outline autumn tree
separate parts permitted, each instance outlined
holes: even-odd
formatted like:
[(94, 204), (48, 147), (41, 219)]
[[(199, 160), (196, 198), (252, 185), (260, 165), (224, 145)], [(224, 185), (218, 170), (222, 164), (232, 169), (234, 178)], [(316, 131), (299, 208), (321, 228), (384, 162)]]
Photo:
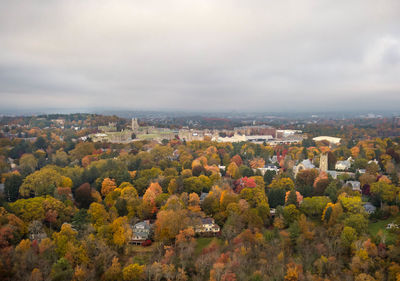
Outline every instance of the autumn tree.
[(122, 272), (123, 278), (124, 281), (137, 281), (142, 280), (142, 276), (144, 272), (144, 267), (145, 266), (134, 263), (136, 264), (130, 264), (123, 268)]
[(38, 163), (37, 159), (35, 158), (33, 154), (23, 154), (20, 159), (19, 161), (20, 167), (22, 174), (27, 175), (33, 172), (34, 172), (37, 167)]
[(64, 281), (71, 280), (73, 275), (73, 270), (70, 264), (67, 259), (63, 258), (60, 258), (57, 262), (53, 264), (51, 271), (50, 276), (52, 280), (60, 280)]
[(283, 177), (282, 178), (276, 179), (274, 179), (268, 187), (271, 188), (278, 189), (282, 189), (286, 191), (288, 191), (294, 189), (294, 183), (292, 179)]
[(235, 162), (231, 162), (227, 168), (227, 176), (228, 174), (231, 178), (235, 179), (238, 179), (240, 176), (239, 169), (236, 163)]
[(114, 257), (111, 265), (105, 272), (103, 276), (104, 280), (108, 281), (121, 280), (122, 280), (123, 276), (122, 275), (122, 270), (121, 265), (117, 257)]
[[(157, 183), (151, 183), (149, 187), (147, 188), (142, 200), (148, 203), (154, 207), (152, 208), (156, 208), (156, 200), (158, 196), (162, 194), (162, 190), (161, 186)], [(154, 212), (157, 210), (155, 209), (152, 211)]]
[(350, 248), (351, 244), (358, 238), (356, 230), (354, 228), (347, 226), (343, 229), (341, 236), (341, 241), (345, 248)]
[(78, 143), (73, 150), (70, 151), (71, 158), (74, 160), (81, 160), (84, 156), (92, 154), (95, 150), (94, 144), (90, 142), (81, 142), (83, 143)]
[(37, 196), (48, 195), (48, 194), (52, 195), (55, 189), (61, 184), (62, 180), (62, 176), (58, 172), (53, 169), (49, 167), (45, 167), (40, 170), (35, 172), (24, 179), (23, 183), (20, 188), (19, 193), (24, 197)]
[(241, 157), (239, 156), (241, 155), (237, 155), (237, 154), (233, 156), (231, 160), (231, 162), (234, 162), (238, 168), (239, 167), (243, 164), (243, 161)]
[(129, 224), (128, 225), (128, 221), (127, 217), (119, 217), (113, 221), (110, 226), (111, 227), (112, 237), (112, 243), (118, 247), (120, 248), (125, 245), (129, 242), (132, 236), (132, 230)]
[(108, 220), (109, 216), (107, 212), (104, 207), (104, 205), (95, 202), (91, 204), (89, 208), (88, 213), (90, 216), (91, 221), (95, 228), (97, 228), (97, 229), (104, 225)]
[(393, 203), (398, 200), (398, 194), (400, 190), (399, 188), (391, 184), (384, 181), (380, 181), (373, 183), (370, 190), (373, 195), (381, 202), (381, 208), (383, 204), (383, 202)]
[(90, 205), (94, 200), (92, 196), (92, 189), (89, 183), (85, 183), (80, 186), (80, 187), (76, 189), (75, 194), (75, 199), (81, 208), (89, 208)]
[(155, 223), (155, 236), (157, 240), (172, 240), (178, 234), (180, 230), (187, 228), (191, 222), (186, 209), (179, 209), (177, 210), (162, 210), (157, 213), (157, 219)]
[(101, 189), (101, 193), (104, 197), (105, 196), (109, 193), (113, 191), (116, 187), (116, 185), (115, 180), (109, 178), (105, 178), (102, 183)]
[(302, 170), (297, 173), (296, 179), (295, 181), (296, 185), (296, 189), (304, 196), (311, 196), (313, 193), (313, 186), (314, 182), (318, 175), (318, 171), (315, 169), (310, 169), (308, 170)]
[(53, 235), (53, 239), (56, 246), (56, 250), (59, 255), (61, 256), (65, 256), (66, 252), (70, 250), (69, 248), (70, 244), (68, 243), (76, 244), (77, 242), (77, 231), (72, 228), (70, 224), (63, 224), (59, 233), (55, 232)]
[(308, 216), (316, 218), (321, 216), (327, 204), (331, 202), (329, 198), (325, 196), (313, 196), (315, 197), (310, 197), (304, 198), (304, 199), (301, 205), (300, 209)]

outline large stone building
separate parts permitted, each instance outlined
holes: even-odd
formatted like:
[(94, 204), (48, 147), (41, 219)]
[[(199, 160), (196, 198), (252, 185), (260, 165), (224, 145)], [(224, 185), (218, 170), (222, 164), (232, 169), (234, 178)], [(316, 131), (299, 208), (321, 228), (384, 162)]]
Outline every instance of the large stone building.
[(132, 118), (132, 122), (131, 127), (133, 132), (136, 133), (139, 131), (139, 127), (140, 127), (138, 123), (137, 118)]
[(320, 171), (324, 172), (328, 171), (328, 153), (322, 153), (320, 156), (320, 166), (319, 164)]

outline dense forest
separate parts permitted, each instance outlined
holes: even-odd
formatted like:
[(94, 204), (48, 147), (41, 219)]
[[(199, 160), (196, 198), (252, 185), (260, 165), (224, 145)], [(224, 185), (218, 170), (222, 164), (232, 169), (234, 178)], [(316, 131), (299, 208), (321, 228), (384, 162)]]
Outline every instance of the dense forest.
[[(361, 127), (352, 124), (345, 128), (324, 124), (304, 126), (309, 137), (328, 132), (343, 139), (337, 146), (325, 141), (316, 143), (306, 136), (302, 143), (272, 146), (252, 143), (218, 143), (207, 140), (187, 142), (177, 139), (163, 142), (139, 141), (126, 144), (96, 143), (79, 139), (98, 125), (113, 121), (123, 125), (125, 121), (117, 117), (104, 117), (93, 115), (73, 115), (67, 121), (78, 129), (49, 127), (46, 119), (15, 118), (3, 119), (0, 143), (0, 168), (2, 187), (0, 206), (0, 280), (211, 280), (216, 281), (257, 280), (400, 280), (400, 189), (399, 184), (400, 162), (400, 141), (398, 137), (380, 138), (382, 132), (389, 135), (398, 130), (391, 123)], [(145, 222), (149, 227), (148, 237), (139, 243), (135, 239), (135, 226)], [(345, 172), (332, 173), (338, 162), (348, 160), (351, 164)], [(322, 155), (327, 155), (329, 171), (318, 169)], [(298, 168), (304, 160), (313, 166), (304, 170)], [(213, 225), (212, 230), (203, 227)]]

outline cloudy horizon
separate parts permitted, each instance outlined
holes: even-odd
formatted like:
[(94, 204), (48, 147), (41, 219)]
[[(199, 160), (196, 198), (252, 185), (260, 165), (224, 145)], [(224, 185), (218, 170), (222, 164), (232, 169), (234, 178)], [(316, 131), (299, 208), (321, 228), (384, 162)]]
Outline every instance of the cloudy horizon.
[(58, 108), (70, 109), (111, 108), (142, 110), (162, 109), (167, 110), (225, 111), (234, 109), (248, 111), (301, 111), (384, 110), (397, 110), (400, 104), (400, 1), (392, 0), (374, 1), (370, 0), (358, 1), (259, 1), (184, 1), (180, 0), (162, 1), (104, 1), (15, 1), (3, 0), (0, 12), (0, 110)]

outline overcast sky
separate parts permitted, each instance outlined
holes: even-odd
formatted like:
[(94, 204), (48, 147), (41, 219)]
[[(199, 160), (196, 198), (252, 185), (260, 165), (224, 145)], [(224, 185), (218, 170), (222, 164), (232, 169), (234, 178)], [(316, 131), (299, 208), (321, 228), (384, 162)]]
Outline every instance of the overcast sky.
[(313, 0), (272, 1), (264, 0), (159, 0), (111, 0), (68, 0), (62, 1), (24, 0), (2, 0), (0, 8), (0, 109), (78, 108), (82, 109), (97, 108), (212, 110), (299, 111), (400, 109), (400, 0)]

